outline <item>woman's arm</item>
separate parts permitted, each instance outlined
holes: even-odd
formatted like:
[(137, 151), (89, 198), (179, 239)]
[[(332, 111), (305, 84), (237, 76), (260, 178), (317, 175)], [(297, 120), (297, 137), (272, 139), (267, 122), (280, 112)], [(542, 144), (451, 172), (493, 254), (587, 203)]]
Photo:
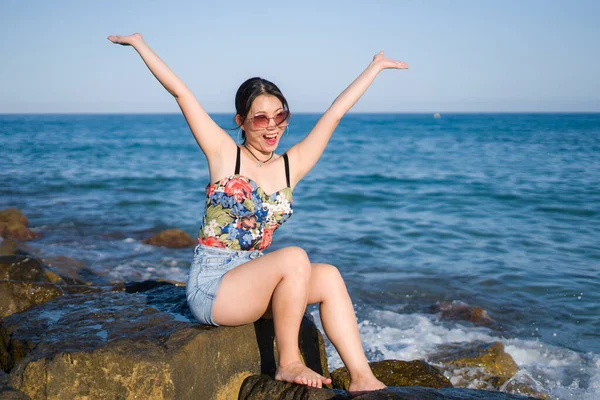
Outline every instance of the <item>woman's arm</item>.
[(137, 33), (129, 36), (109, 36), (108, 38), (111, 42), (123, 45), (130, 45), (137, 51), (151, 72), (170, 94), (174, 96), (183, 113), (186, 120), (197, 142), (211, 165), (211, 160), (217, 161), (224, 143), (231, 142), (231, 147), (235, 146), (233, 139), (215, 123), (201, 106), (190, 90), (154, 52), (144, 41), (141, 34)]
[(403, 62), (395, 61), (385, 57), (383, 51), (373, 57), (373, 60), (365, 70), (338, 96), (329, 108), (321, 117), (309, 134), (300, 142), (291, 148), (288, 152), (289, 157), (293, 159), (293, 185), (303, 178), (314, 166), (320, 158), (334, 131), (341, 119), (354, 105), (366, 91), (381, 71), (385, 69), (408, 69), (408, 65)]

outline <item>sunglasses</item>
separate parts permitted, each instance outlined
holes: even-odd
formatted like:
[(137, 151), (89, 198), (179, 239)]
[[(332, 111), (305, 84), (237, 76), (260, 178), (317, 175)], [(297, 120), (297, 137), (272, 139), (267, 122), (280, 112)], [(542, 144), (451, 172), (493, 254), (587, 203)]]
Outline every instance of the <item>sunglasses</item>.
[(268, 117), (263, 114), (257, 115), (247, 120), (252, 121), (253, 127), (255, 129), (263, 129), (267, 128), (272, 119), (277, 127), (285, 123), (286, 125), (289, 120), (290, 116), (290, 112), (286, 110), (279, 111), (274, 117)]

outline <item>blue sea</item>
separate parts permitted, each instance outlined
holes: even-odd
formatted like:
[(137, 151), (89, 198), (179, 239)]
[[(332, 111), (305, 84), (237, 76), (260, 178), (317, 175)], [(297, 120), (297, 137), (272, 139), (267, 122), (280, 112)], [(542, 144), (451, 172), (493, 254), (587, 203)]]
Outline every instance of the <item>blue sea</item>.
[[(479, 340), (502, 341), (525, 375), (556, 398), (597, 399), (600, 393), (600, 114), (442, 114), (438, 120), (430, 114), (349, 114), (342, 121), (318, 164), (295, 189), (295, 216), (275, 233), (273, 249), (293, 245), (305, 248), (313, 261), (335, 264), (342, 272), (355, 305), (364, 345), (370, 359), (426, 359), (441, 344)], [(193, 249), (174, 250), (147, 246), (140, 241), (166, 228), (180, 228), (195, 237), (200, 226), (209, 176), (206, 161), (180, 114), (137, 115), (0, 115), (0, 209), (17, 206), (29, 217), (31, 227), (43, 237), (28, 243), (46, 256), (68, 256), (82, 261), (104, 281), (115, 281), (163, 278), (185, 282)], [(497, 323), (495, 328), (477, 327), (467, 322), (442, 320), (432, 309), (440, 303), (453, 301), (484, 308)], [(318, 119), (318, 114), (295, 114), (280, 147), (281, 153), (305, 136)], [(235, 138), (233, 115), (218, 114), (212, 117)], [(330, 368), (342, 363), (329, 345)]]

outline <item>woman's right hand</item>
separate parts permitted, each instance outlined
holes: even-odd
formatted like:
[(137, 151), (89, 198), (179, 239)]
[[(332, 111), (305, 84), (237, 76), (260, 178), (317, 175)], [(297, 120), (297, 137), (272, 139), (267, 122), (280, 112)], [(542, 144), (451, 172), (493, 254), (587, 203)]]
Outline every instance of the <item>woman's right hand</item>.
[(111, 35), (107, 37), (107, 39), (116, 44), (127, 46), (133, 45), (136, 41), (142, 41), (143, 39), (141, 34), (140, 33), (136, 33), (131, 35), (125, 36)]

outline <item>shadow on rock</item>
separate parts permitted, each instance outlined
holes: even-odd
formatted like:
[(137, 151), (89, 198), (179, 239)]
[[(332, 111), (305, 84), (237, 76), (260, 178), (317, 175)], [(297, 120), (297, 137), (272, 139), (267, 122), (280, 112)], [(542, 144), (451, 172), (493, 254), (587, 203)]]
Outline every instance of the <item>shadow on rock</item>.
[(290, 400), (344, 400), (348, 399), (365, 400), (480, 400), (488, 399), (495, 400), (527, 399), (527, 397), (519, 396), (498, 392), (451, 388), (439, 388), (441, 389), (418, 387), (392, 387), (359, 395), (351, 395), (346, 391), (313, 388), (295, 384), (276, 381), (264, 376), (250, 376), (244, 381), (239, 394), (238, 400), (262, 400), (267, 399)]

